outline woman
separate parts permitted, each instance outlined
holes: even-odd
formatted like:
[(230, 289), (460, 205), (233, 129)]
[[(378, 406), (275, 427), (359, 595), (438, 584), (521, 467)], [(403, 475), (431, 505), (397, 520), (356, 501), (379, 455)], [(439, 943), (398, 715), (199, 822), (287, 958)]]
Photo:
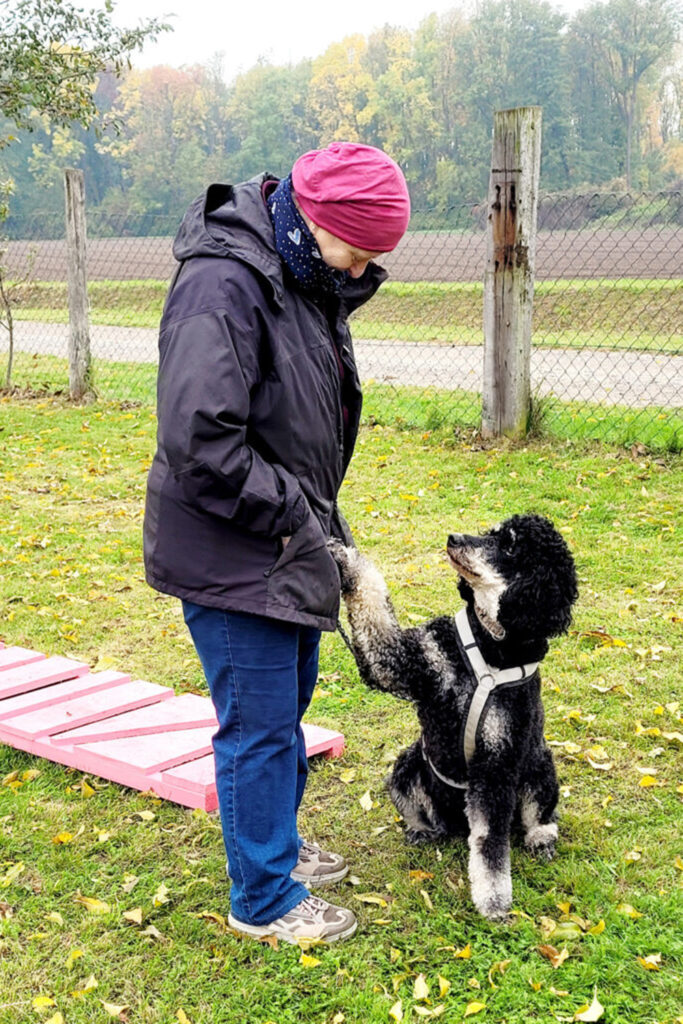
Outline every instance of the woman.
[(179, 598), (216, 707), (219, 728), (213, 740), (219, 806), (231, 881), (231, 927), (251, 936), (273, 935), (291, 943), (303, 938), (333, 941), (353, 934), (355, 915), (308, 894), (309, 887), (339, 881), (348, 869), (344, 859), (300, 838), (295, 820), (306, 782), (307, 762), (300, 723), (316, 684), (320, 631), (335, 629), (339, 604), (339, 574), (325, 543), (331, 535), (351, 541), (335, 501), (356, 440), (362, 398), (346, 316), (373, 295), (387, 274), (371, 260), (395, 247), (407, 228), (410, 210), (406, 181), (397, 165), (379, 149), (352, 143), (333, 143), (328, 148), (303, 154), (286, 180), (265, 174), (237, 186), (213, 185), (189, 208), (175, 241), (174, 256), (181, 262), (171, 285), (161, 321), (158, 387), (158, 447), (149, 475), (144, 537), (147, 580), (156, 589)]

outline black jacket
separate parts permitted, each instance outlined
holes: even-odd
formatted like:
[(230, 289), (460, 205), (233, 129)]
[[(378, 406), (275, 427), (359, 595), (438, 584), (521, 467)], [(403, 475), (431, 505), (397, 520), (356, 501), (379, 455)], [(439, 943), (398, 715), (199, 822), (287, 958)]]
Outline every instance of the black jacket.
[[(266, 174), (237, 186), (213, 185), (188, 209), (173, 246), (180, 264), (168, 293), (161, 323), (157, 400), (158, 422), (157, 449), (149, 475), (144, 530), (144, 549), (147, 581), (156, 589), (202, 605), (255, 613), (329, 630), (335, 629), (339, 602), (339, 572), (325, 545), (330, 533), (340, 535), (344, 528), (335, 501), (355, 444), (361, 407), (361, 393), (346, 316), (373, 295), (387, 274), (371, 263), (359, 280), (348, 279), (341, 296), (317, 304), (285, 281), (262, 191)], [(282, 536), (293, 538), (283, 549)]]

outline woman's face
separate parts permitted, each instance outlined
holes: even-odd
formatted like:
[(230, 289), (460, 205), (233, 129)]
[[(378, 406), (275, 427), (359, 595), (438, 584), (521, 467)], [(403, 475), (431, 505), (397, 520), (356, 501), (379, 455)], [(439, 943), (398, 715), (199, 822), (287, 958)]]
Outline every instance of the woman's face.
[(369, 261), (382, 255), (382, 253), (358, 248), (349, 244), (313, 222), (306, 218), (309, 227), (317, 243), (324, 261), (334, 269), (348, 272), (351, 277), (358, 278), (363, 274)]

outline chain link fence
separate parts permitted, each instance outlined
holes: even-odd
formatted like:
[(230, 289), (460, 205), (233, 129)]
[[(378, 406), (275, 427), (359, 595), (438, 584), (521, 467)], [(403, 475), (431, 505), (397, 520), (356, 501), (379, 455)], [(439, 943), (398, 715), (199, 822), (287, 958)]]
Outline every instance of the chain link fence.
[[(531, 374), (533, 429), (560, 436), (582, 437), (679, 449), (683, 444), (683, 192), (652, 195), (598, 193), (543, 197), (539, 203)], [(486, 262), (486, 205), (472, 203), (431, 216), (415, 214), (412, 228), (395, 252), (381, 259), (391, 278), (353, 318), (352, 330), (366, 397), (365, 414), (371, 421), (404, 423), (430, 429), (447, 425), (457, 429), (478, 428), (481, 410), (483, 276)], [(157, 328), (173, 264), (169, 218), (102, 219), (89, 216), (88, 267), (91, 336), (95, 387), (101, 398), (125, 401), (154, 401)], [(68, 388), (68, 323), (64, 223), (60, 217), (36, 217), (32, 232), (3, 244), (3, 285), (13, 316), (13, 385), (32, 390)], [(4, 378), (9, 356), (9, 331), (0, 327), (0, 383)]]

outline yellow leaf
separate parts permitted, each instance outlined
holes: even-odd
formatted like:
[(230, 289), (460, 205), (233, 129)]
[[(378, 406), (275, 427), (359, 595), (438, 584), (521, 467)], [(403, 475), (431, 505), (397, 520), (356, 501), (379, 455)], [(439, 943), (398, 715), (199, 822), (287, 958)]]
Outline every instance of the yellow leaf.
[(356, 773), (356, 769), (345, 769), (340, 772), (339, 778), (343, 783), (347, 784), (353, 781), (355, 777)]
[(24, 870), (25, 866), (23, 862), (18, 862), (11, 866), (2, 878), (0, 878), (0, 887), (6, 888), (13, 883)]
[(110, 1003), (100, 1000), (101, 1004), (108, 1015), (114, 1018), (120, 1018), (123, 1013), (128, 1009), (128, 1005), (126, 1004), (119, 1005)]
[(32, 1001), (32, 1005), (35, 1010), (40, 1011), (51, 1006), (57, 1005), (52, 997), (46, 996), (37, 996)]
[(391, 963), (395, 963), (399, 960), (401, 956), (401, 951), (393, 947), (390, 950), (390, 959)]
[(677, 856), (674, 862), (676, 868), (682, 871), (683, 871), (683, 859), (681, 856)]
[(602, 918), (596, 925), (588, 929), (588, 934), (598, 935), (605, 931), (606, 924)]
[(656, 786), (659, 784), (657, 780), (653, 775), (647, 774), (640, 779), (639, 786), (645, 788)]
[(445, 1004), (440, 1004), (432, 1008), (428, 1008), (424, 1006), (416, 1005), (413, 1006), (413, 1010), (418, 1016), (436, 1018), (440, 1017), (445, 1011)]
[(434, 874), (429, 872), (417, 869), (418, 870), (409, 870), (409, 877), (412, 883), (414, 884), (420, 881), (434, 879)]
[(299, 962), (303, 967), (308, 968), (313, 968), (318, 966), (321, 962), (319, 959), (302, 952)]
[(469, 959), (471, 958), (471, 947), (469, 942), (464, 948), (457, 950), (453, 953), (454, 958)]
[(400, 998), (391, 1008), (389, 1011), (389, 1017), (398, 1022), (403, 1021), (403, 1014), (402, 1001)]
[(492, 988), (496, 989), (497, 987), (492, 978), (498, 973), (502, 976), (511, 964), (510, 958), (502, 961), (494, 962), (491, 967), (488, 973), (488, 979)]
[(569, 957), (569, 953), (565, 946), (560, 952), (554, 946), (548, 945), (542, 945), (537, 947), (538, 952), (544, 957), (549, 960), (553, 968), (555, 969), (559, 968), (564, 961)]
[(110, 908), (107, 903), (96, 898), (88, 897), (78, 894), (74, 899), (74, 901), (82, 905), (90, 912), (96, 914), (104, 914), (109, 912)]
[(178, 1020), (179, 1024), (192, 1024), (182, 1008), (179, 1008), (176, 1015)]
[(435, 910), (433, 904), (426, 890), (422, 889), (421, 888), (420, 893), (427, 907), (431, 911)]
[(481, 985), (479, 981), (476, 977), (469, 978), (467, 983), (469, 988), (475, 990), (481, 990)]
[(67, 969), (71, 970), (75, 961), (80, 958), (84, 955), (83, 951), (79, 949), (73, 949), (68, 955), (66, 961), (66, 965)]
[(46, 1021), (45, 1024), (64, 1024), (64, 1020), (63, 1016), (61, 1012), (58, 1011)]
[(627, 851), (624, 855), (624, 859), (627, 863), (631, 863), (636, 862), (641, 859), (642, 853), (639, 849), (633, 849), (635, 850)]
[(655, 954), (651, 954), (645, 957), (637, 957), (638, 961), (645, 970), (652, 971), (660, 971), (661, 956), (660, 952)]
[(388, 902), (379, 895), (370, 893), (364, 894), (354, 894), (354, 898), (359, 901), (366, 904), (371, 904), (379, 906), (383, 908), (388, 906)]
[(440, 975), (438, 976), (439, 988), (439, 995), (441, 999), (448, 993), (452, 986), (452, 983), (447, 979)]
[(610, 761), (600, 763), (595, 761), (586, 755), (586, 760), (590, 765), (590, 766), (596, 770), (605, 771), (610, 771), (614, 766), (614, 762)]
[(630, 917), (634, 920), (644, 916), (641, 912), (637, 911), (634, 907), (626, 903), (620, 903), (617, 907), (617, 912)]
[(46, 916), (46, 920), (48, 920), (58, 924), (58, 925), (63, 926), (64, 922), (62, 915), (57, 912), (52, 911)]
[(141, 925), (142, 921), (142, 909), (138, 907), (130, 911), (125, 911), (122, 915), (125, 920), (136, 925)]
[(478, 1001), (474, 1001), (467, 1004), (466, 1008), (463, 1015), (464, 1018), (475, 1015), (480, 1012), (486, 1008), (486, 1004)]
[(429, 996), (429, 987), (423, 974), (419, 974), (415, 980), (413, 990), (413, 998), (417, 1000), (427, 1000)]
[(601, 1018), (604, 1012), (604, 1008), (597, 999), (597, 990), (594, 990), (594, 996), (590, 1006), (586, 1004), (577, 1010), (574, 1015), (574, 1020), (589, 1022), (596, 1022)]
[(548, 990), (552, 995), (560, 997), (568, 996), (570, 994), (568, 990), (560, 990), (556, 989), (551, 985)]
[(572, 904), (570, 901), (560, 902), (555, 905), (560, 909), (562, 913), (568, 915), (570, 912)]
[(66, 832), (61, 832), (56, 835), (52, 837), (52, 843), (56, 845), (63, 844), (67, 844), (71, 842), (74, 838), (73, 834)]
[(152, 898), (153, 906), (158, 907), (169, 902), (168, 896), (167, 895), (169, 891), (167, 886), (163, 883), (162, 883)]
[(25, 771), (21, 775), (21, 779), (28, 782), (32, 781), (36, 778), (41, 774), (40, 770), (36, 769), (30, 769)]
[(98, 983), (93, 974), (91, 975), (84, 984), (82, 988), (75, 990), (70, 993), (73, 998), (81, 998), (88, 993), (98, 987)]
[(661, 736), (669, 742), (675, 742), (673, 743), (683, 744), (683, 733), (677, 732), (663, 732)]
[(372, 810), (372, 799), (369, 791), (366, 791), (360, 799), (359, 802), (363, 810), (368, 811)]
[(542, 982), (538, 982), (534, 981), (531, 979), (529, 979), (529, 984), (533, 991), (537, 992), (541, 989), (542, 985)]
[(141, 810), (133, 813), (132, 817), (144, 821), (151, 821), (155, 820), (155, 815), (153, 811), (147, 810)]

